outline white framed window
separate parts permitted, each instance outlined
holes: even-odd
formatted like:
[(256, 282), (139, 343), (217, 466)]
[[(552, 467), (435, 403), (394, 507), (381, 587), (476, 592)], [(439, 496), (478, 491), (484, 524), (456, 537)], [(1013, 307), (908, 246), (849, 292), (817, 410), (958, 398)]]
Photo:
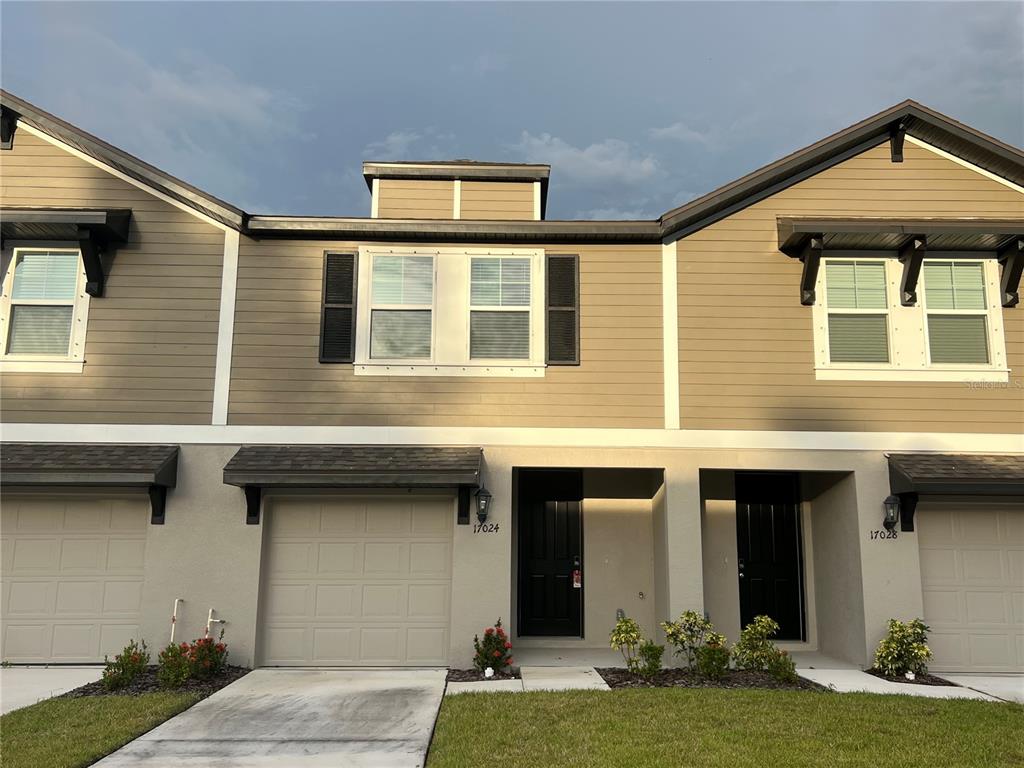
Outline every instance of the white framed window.
[(89, 298), (85, 291), (86, 276), (78, 249), (31, 247), (16, 247), (12, 251), (4, 278), (0, 318), (0, 370), (7, 372), (52, 372), (75, 373), (83, 370), (85, 338)]
[(502, 376), (544, 376), (543, 303), (544, 299), (543, 250), (531, 249), (384, 248), (364, 245), (360, 250), (359, 294), (370, 299), (357, 302), (355, 373), (361, 375)]
[(918, 303), (906, 308), (899, 301), (903, 265), (895, 258), (825, 257), (819, 271), (814, 309), (815, 364), (816, 378), (824, 380), (1008, 381), (1002, 323), (1002, 312), (997, 300), (998, 267), (994, 259), (970, 258), (925, 258), (918, 283)]

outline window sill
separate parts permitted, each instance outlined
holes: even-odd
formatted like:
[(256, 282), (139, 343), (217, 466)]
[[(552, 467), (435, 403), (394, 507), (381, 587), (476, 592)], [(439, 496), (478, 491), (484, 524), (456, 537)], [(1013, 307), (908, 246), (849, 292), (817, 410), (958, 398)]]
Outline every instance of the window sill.
[(360, 376), (421, 376), (444, 377), (482, 377), (527, 378), (545, 377), (545, 366), (541, 365), (478, 364), (450, 365), (422, 363), (409, 364), (393, 363), (356, 363), (354, 367), (354, 374)]
[(870, 381), (943, 382), (961, 383), (984, 382), (1004, 383), (1009, 381), (1009, 369), (1001, 368), (949, 368), (903, 369), (888, 367), (871, 368), (865, 367), (850, 368), (842, 367), (819, 367), (815, 369), (815, 379), (823, 381)]
[(58, 359), (45, 359), (26, 357), (2, 357), (0, 361), (0, 373), (47, 373), (80, 374), (84, 371), (84, 360), (72, 360), (64, 358)]

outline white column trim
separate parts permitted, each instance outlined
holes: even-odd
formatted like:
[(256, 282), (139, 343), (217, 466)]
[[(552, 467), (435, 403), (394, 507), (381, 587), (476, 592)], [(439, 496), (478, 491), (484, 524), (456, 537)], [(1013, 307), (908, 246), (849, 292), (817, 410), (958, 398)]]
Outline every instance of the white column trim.
[(1024, 188), (1008, 180), (930, 144), (917, 138), (912, 136), (909, 133), (905, 135), (905, 141), (920, 147), (982, 175), (1017, 192), (1024, 193)]
[(462, 180), (455, 179), (453, 185), (453, 219), (461, 219), (461, 202)]
[(535, 181), (533, 184), (533, 218), (537, 221), (541, 220), (541, 182)]
[(379, 218), (379, 178), (372, 178), (371, 201), (371, 210), (370, 214), (371, 218)]
[(664, 416), (666, 429), (680, 429), (680, 387), (679, 364), (678, 324), (677, 245), (677, 241), (662, 245), (662, 290), (663, 312), (663, 362)]
[(215, 371), (212, 422), (214, 426), (227, 425), (233, 342), (233, 333), (236, 299), (240, 233), (230, 230), (225, 233), (219, 313), (218, 336)]

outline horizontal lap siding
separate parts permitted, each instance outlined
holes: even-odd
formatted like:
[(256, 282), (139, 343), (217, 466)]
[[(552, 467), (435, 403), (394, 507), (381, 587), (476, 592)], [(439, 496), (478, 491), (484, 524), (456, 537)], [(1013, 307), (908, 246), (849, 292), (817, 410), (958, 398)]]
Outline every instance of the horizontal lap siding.
[(534, 184), (527, 182), (481, 182), (463, 181), (461, 185), (461, 218), (476, 220), (534, 220)]
[(83, 374), (3, 373), (0, 389), (4, 422), (61, 423), (126, 423), (203, 424), (211, 421), (218, 315), (224, 237), (222, 231), (23, 130), (17, 132), (13, 150), (0, 152), (1, 201), (3, 205), (114, 207), (133, 209), (129, 243), (118, 249), (109, 272), (104, 296), (90, 301)]
[(454, 211), (454, 181), (380, 179), (378, 183), (378, 218), (452, 219)]
[(777, 251), (776, 216), (1021, 217), (1024, 213), (1024, 195), (964, 167), (908, 142), (903, 164), (891, 164), (887, 145), (875, 148), (779, 193), (678, 242), (680, 383), (682, 427), (698, 429), (993, 432), (1022, 432), (1024, 389), (1014, 385), (1024, 374), (1024, 310), (1003, 309), (1011, 386), (974, 389), (962, 383), (830, 382), (815, 380), (811, 308), (799, 305), (800, 262)]
[(380, 377), (355, 376), (352, 365), (318, 363), (318, 346), (323, 250), (356, 248), (359, 244), (334, 242), (254, 241), (243, 237), (241, 246), (229, 415), (230, 424), (576, 427), (624, 427), (657, 428), (663, 425), (660, 259), (660, 246), (552, 247), (549, 252), (580, 254), (581, 323), (581, 366), (548, 367), (544, 378)]

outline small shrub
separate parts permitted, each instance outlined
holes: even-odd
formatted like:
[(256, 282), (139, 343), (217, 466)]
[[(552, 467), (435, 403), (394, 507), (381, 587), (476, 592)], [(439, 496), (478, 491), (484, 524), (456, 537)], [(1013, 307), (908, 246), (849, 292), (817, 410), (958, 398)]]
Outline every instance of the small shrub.
[(874, 664), (876, 669), (889, 676), (904, 676), (908, 673), (919, 674), (927, 671), (927, 661), (931, 658), (932, 654), (927, 644), (928, 627), (921, 619), (914, 619), (908, 622), (902, 622), (896, 619), (889, 619), (887, 635), (880, 642), (876, 650)]
[(188, 649), (189, 670), (191, 677), (202, 680), (208, 679), (222, 672), (225, 667), (228, 654), (227, 646), (223, 641), (224, 632), (223, 628), (217, 641), (210, 637), (206, 637), (195, 640)]
[(662, 622), (661, 626), (665, 632), (668, 643), (676, 648), (673, 654), (684, 657), (687, 667), (692, 667), (696, 660), (697, 651), (705, 645), (709, 633), (713, 633), (713, 624), (701, 614), (694, 611), (689, 610), (682, 613), (675, 622), (669, 621)]
[(189, 656), (190, 646), (187, 642), (179, 645), (171, 644), (159, 653), (157, 677), (161, 687), (174, 689), (179, 688), (187, 682), (191, 675)]
[(636, 621), (624, 616), (618, 619), (610, 635), (610, 644), (611, 648), (619, 650), (622, 654), (628, 669), (633, 670), (636, 664), (637, 649), (643, 639), (640, 628)]
[(126, 645), (122, 651), (110, 661), (105, 655), (105, 666), (102, 676), (103, 685), (108, 690), (117, 690), (128, 686), (148, 666), (150, 658), (145, 642), (138, 643), (133, 639)]
[(738, 669), (766, 671), (779, 651), (770, 639), (779, 631), (779, 625), (774, 620), (767, 616), (758, 616), (741, 631), (740, 638), (733, 649), (733, 656)]
[(485, 671), (487, 667), (491, 667), (496, 673), (504, 672), (514, 662), (511, 655), (512, 643), (507, 639), (500, 617), (493, 627), (488, 627), (485, 631), (483, 641), (478, 635), (474, 636), (474, 643), (475, 653), (473, 662), (474, 668), (481, 672)]
[(699, 674), (714, 681), (723, 677), (728, 670), (731, 654), (727, 646), (727, 640), (724, 635), (714, 632), (709, 632), (705, 637), (705, 643), (694, 650), (696, 668)]
[(794, 683), (798, 681), (798, 677), (795, 667), (795, 663), (787, 651), (776, 649), (776, 653), (770, 657), (768, 662), (767, 671), (772, 677), (781, 682)]
[(665, 648), (648, 639), (641, 642), (637, 650), (637, 654), (632, 660), (628, 670), (646, 680), (653, 678), (662, 667), (662, 659)]

